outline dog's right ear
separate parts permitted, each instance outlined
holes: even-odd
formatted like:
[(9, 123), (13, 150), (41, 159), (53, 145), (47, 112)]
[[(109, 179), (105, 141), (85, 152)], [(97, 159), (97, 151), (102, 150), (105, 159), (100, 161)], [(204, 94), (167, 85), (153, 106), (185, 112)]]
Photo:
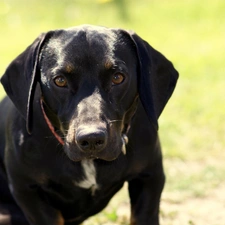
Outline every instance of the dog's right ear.
[(31, 133), (32, 109), (32, 104), (34, 96), (36, 84), (39, 76), (38, 65), (39, 57), (42, 47), (46, 40), (50, 38), (53, 32), (49, 32), (40, 35), (27, 49), (14, 60), (11, 63), (6, 70), (4, 74), (1, 79), (1, 82), (7, 94), (10, 98), (18, 110), (26, 121), (26, 124), (28, 133)]

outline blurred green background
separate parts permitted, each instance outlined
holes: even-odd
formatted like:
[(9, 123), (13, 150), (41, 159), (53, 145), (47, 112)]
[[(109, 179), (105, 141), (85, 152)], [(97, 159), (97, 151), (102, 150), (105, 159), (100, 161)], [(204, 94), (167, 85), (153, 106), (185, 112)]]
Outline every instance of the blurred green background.
[[(177, 87), (173, 95), (159, 120), (160, 126), (160, 133), (164, 154), (167, 182), (162, 200), (161, 213), (162, 224), (221, 224), (225, 222), (224, 204), (213, 205), (211, 210), (212, 201), (220, 201), (214, 197), (211, 200), (210, 196), (214, 195), (219, 189), (225, 190), (225, 125), (224, 121), (225, 107), (224, 101), (225, 95), (225, 1), (221, 0), (116, 0), (63, 0), (59, 1), (53, 0), (0, 0), (0, 74), (2, 74), (9, 63), (20, 53), (42, 32), (58, 28), (74, 26), (84, 23), (129, 29), (133, 30), (173, 62), (180, 75)], [(85, 224), (129, 224), (128, 214), (129, 202), (124, 189), (108, 209)], [(208, 213), (208, 211), (190, 210), (187, 205), (191, 201), (195, 204), (198, 199), (201, 206), (207, 208), (215, 213)], [(4, 92), (1, 86), (0, 97), (4, 97)], [(222, 216), (223, 222), (218, 221)]]

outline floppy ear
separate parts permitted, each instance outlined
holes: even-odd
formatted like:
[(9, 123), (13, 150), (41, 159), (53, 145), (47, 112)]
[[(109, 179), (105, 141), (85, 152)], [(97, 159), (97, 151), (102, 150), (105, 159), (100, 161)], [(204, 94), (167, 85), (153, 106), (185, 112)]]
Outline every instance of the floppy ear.
[(171, 96), (176, 85), (178, 77), (178, 73), (173, 66), (173, 64), (168, 60), (159, 52), (150, 46), (147, 42), (142, 39), (135, 33), (129, 33), (135, 45), (138, 57), (139, 63), (138, 88), (140, 99), (145, 110), (149, 118), (153, 123), (156, 130), (158, 129), (158, 123), (157, 121), (167, 102)]
[(50, 37), (51, 32), (40, 35), (27, 49), (14, 60), (11, 63), (6, 70), (5, 74), (1, 77), (1, 82), (7, 94), (26, 121), (26, 126), (28, 133), (31, 133), (32, 109), (32, 104), (34, 96), (36, 84), (39, 76), (38, 67), (38, 63), (39, 57), (44, 41)]

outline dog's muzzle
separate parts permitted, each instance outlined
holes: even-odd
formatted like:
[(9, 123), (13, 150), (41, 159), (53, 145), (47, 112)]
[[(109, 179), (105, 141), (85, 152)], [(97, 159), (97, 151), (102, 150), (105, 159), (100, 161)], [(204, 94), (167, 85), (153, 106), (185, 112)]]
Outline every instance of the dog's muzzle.
[[(75, 142), (81, 152), (88, 154), (94, 155), (97, 153), (99, 153), (104, 150), (108, 143), (108, 136), (107, 129), (103, 127), (90, 126), (88, 127), (84, 126), (86, 127), (81, 127), (76, 131), (75, 138)], [(48, 126), (52, 133), (61, 145), (65, 144), (64, 140), (59, 136), (55, 130), (55, 129), (45, 112), (43, 104), (43, 99), (41, 99), (40, 102), (41, 107), (44, 118)], [(124, 155), (126, 155), (126, 146), (128, 143), (128, 138), (126, 134), (122, 134), (121, 137), (122, 144), (122, 148), (121, 150)]]

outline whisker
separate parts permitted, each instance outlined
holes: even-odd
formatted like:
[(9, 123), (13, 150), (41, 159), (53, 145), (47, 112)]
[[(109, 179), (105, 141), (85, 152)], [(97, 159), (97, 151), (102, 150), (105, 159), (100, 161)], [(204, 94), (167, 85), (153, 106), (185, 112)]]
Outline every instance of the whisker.
[(109, 123), (120, 122), (122, 122), (122, 120), (110, 120)]

